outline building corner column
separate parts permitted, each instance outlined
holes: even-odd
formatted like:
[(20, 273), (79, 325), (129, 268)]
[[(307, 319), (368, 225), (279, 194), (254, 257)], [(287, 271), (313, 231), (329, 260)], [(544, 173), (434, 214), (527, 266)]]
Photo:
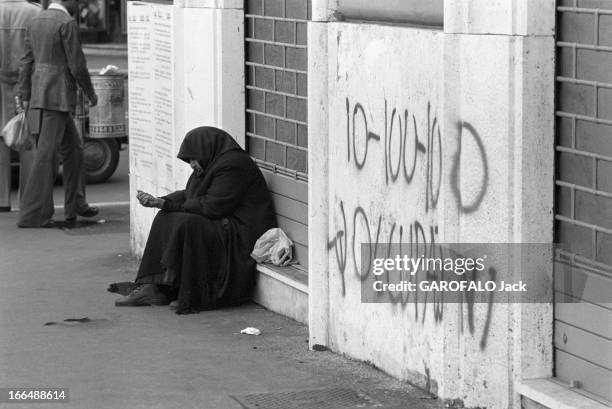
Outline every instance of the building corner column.
[(329, 155), (328, 44), (328, 27), (330, 0), (314, 0), (312, 4), (312, 20), (308, 24), (308, 165), (309, 183), (308, 187), (309, 259), (309, 319), (309, 347), (317, 345), (329, 346), (329, 268), (328, 259), (329, 203), (329, 173), (328, 169)]
[(176, 159), (176, 152), (188, 131), (199, 126), (213, 126), (226, 130), (243, 146), (245, 142), (244, 51), (244, 19), (243, 0), (177, 0), (172, 4), (140, 1), (128, 2), (128, 49), (130, 80), (130, 191), (131, 203), (130, 224), (132, 253), (141, 257), (156, 211), (140, 207), (136, 199), (136, 190), (144, 190), (154, 195), (162, 196), (174, 190), (183, 189), (190, 172), (190, 167)]
[(245, 107), (244, 31), (244, 15), (243, 2), (238, 0), (175, 0), (176, 18), (182, 23), (175, 26), (175, 45), (177, 52), (174, 69), (177, 104), (175, 111), (176, 119), (176, 138), (181, 141), (185, 132), (197, 126), (207, 125), (222, 128), (234, 137), (241, 146), (245, 147), (245, 115), (236, 113), (244, 113)]
[[(554, 205), (554, 146), (555, 0), (533, 2), (526, 0), (512, 0), (502, 4), (485, 0), (445, 0), (444, 15), (444, 117), (445, 141), (449, 149), (466, 154), (459, 137), (461, 124), (471, 124), (473, 130), (463, 136), (476, 137), (482, 142), (489, 163), (488, 176), (498, 178), (488, 188), (487, 195), (496, 198), (489, 203), (484, 202), (478, 211), (468, 214), (456, 211), (450, 203), (443, 213), (447, 241), (505, 243), (553, 243)], [(476, 327), (492, 317), (485, 332), (470, 334), (461, 326), (450, 320), (444, 323), (445, 340), (450, 341), (444, 352), (445, 371), (440, 394), (443, 399), (466, 395), (465, 406), (521, 408), (520, 396), (516, 391), (516, 384), (524, 380), (552, 376), (553, 348), (552, 258), (537, 267), (548, 286), (539, 303), (492, 304), (492, 309), (474, 308), (473, 317)], [(486, 386), (470, 375), (477, 367), (484, 378), (490, 369), (486, 362), (503, 362), (506, 368), (497, 368), (496, 382), (487, 382)], [(454, 306), (449, 312), (457, 315), (459, 323), (466, 320), (465, 308)], [(460, 169), (469, 175), (470, 169)], [(488, 223), (494, 217), (497, 224)]]

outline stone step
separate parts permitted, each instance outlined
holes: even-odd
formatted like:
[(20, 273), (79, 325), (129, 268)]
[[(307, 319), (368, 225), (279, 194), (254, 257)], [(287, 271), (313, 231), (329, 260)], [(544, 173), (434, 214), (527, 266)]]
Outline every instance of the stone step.
[(269, 264), (257, 264), (257, 282), (254, 293), (253, 300), (257, 303), (270, 310), (286, 316), (302, 323), (307, 324), (308, 318), (308, 272), (299, 265), (295, 265), (284, 267), (280, 267)]

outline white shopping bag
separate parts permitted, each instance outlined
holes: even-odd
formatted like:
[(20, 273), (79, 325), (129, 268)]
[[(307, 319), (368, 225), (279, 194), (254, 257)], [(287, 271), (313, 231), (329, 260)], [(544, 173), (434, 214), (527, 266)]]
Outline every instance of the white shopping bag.
[(292, 262), (293, 254), (293, 243), (281, 228), (272, 228), (263, 234), (257, 241), (251, 254), (251, 257), (259, 263), (271, 263), (280, 266), (287, 266)]
[(25, 111), (22, 111), (8, 121), (2, 131), (2, 136), (6, 145), (10, 148), (16, 150), (20, 150), (23, 148), (27, 148), (31, 142), (31, 138), (28, 121), (27, 122)]

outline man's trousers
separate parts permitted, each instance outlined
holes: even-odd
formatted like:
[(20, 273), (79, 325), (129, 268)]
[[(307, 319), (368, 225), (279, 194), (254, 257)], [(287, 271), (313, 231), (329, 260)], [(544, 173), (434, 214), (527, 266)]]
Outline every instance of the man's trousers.
[[(10, 157), (11, 151), (5, 144), (2, 138), (0, 138), (0, 211), (7, 211), (11, 209), (11, 170)], [(12, 89), (14, 84), (8, 83), (0, 82), (0, 129), (14, 116), (15, 107)], [(25, 188), (33, 157), (33, 151), (29, 150), (20, 152), (20, 168), (19, 189), (20, 195)]]
[(52, 219), (54, 213), (53, 192), (54, 181), (56, 176), (57, 153), (60, 153), (63, 165), (63, 179), (65, 192), (64, 215), (66, 219), (74, 218), (88, 207), (85, 197), (85, 175), (83, 165), (83, 143), (78, 133), (71, 113), (43, 109), (39, 136), (32, 166), (25, 189), (21, 196), (20, 205), (20, 214), (18, 223), (19, 227), (37, 227), (43, 225)]
[[(3, 140), (0, 139), (0, 211), (7, 211), (11, 210), (11, 199), (10, 195), (11, 189), (11, 166), (10, 162), (11, 150), (5, 145)], [(19, 153), (19, 194), (22, 194), (26, 186), (27, 180), (32, 163), (34, 154), (34, 150), (25, 150), (20, 152)]]

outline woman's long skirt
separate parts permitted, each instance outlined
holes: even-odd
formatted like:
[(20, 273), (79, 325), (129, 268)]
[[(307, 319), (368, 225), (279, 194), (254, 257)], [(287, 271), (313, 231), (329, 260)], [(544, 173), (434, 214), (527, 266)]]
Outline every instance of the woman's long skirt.
[(178, 295), (178, 306), (177, 313), (188, 313), (215, 308), (218, 300), (223, 296), (227, 288), (229, 279), (228, 258), (228, 237), (224, 224), (220, 221), (208, 219), (202, 216), (188, 213), (159, 211), (155, 218), (148, 238), (135, 283), (141, 284), (148, 283), (169, 285), (174, 293)]

